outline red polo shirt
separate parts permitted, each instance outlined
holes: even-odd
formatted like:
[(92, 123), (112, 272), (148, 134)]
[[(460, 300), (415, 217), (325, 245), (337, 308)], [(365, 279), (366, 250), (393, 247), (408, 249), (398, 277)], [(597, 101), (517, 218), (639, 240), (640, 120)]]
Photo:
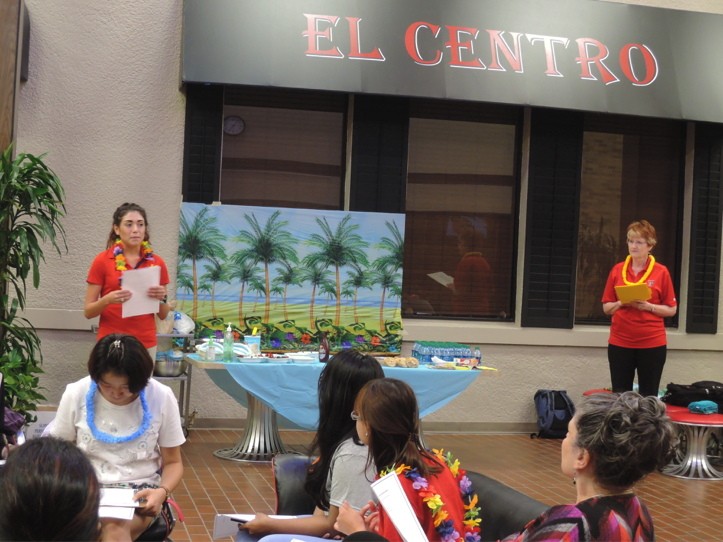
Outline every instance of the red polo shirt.
[[(609, 343), (618, 346), (630, 348), (651, 348), (666, 345), (667, 341), (663, 317), (648, 311), (641, 311), (631, 306), (623, 306), (613, 314)], [(656, 262), (646, 282), (652, 293), (649, 303), (656, 305), (676, 306), (677, 303), (669, 273), (666, 267)], [(612, 269), (607, 282), (602, 301), (604, 303), (615, 302), (619, 301), (614, 286), (626, 285), (621, 274), (625, 262), (620, 262)], [(634, 276), (631, 264), (627, 271), (627, 280), (632, 283), (639, 281), (647, 270), (647, 266), (638, 274)]]
[[(110, 304), (101, 312), (99, 329), (97, 339), (113, 333), (124, 333), (132, 335), (139, 339), (147, 349), (157, 345), (155, 319), (153, 314), (140, 315), (126, 318), (122, 318), (122, 304)], [(96, 257), (91, 266), (87, 280), (88, 284), (101, 285), (101, 298), (110, 292), (121, 289), (120, 282), (122, 272), (117, 270), (112, 248), (101, 253)], [(160, 285), (167, 285), (170, 281), (165, 261), (154, 253), (152, 261), (142, 258), (134, 269), (149, 267), (156, 265), (161, 267)]]

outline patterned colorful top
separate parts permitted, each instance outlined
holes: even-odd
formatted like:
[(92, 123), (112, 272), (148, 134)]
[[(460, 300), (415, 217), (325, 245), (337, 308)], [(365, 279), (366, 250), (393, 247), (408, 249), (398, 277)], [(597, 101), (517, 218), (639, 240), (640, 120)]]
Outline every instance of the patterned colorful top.
[(552, 507), (527, 525), (524, 531), (509, 536), (502, 542), (590, 542), (595, 541), (646, 542), (655, 540), (652, 518), (646, 506), (634, 494), (626, 494), (604, 497), (594, 497), (573, 505), (561, 505)]

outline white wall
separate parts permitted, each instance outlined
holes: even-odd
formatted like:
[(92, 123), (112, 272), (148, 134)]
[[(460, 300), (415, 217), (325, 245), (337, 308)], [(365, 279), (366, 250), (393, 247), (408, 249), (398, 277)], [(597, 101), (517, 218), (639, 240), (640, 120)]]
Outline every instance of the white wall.
[[(124, 201), (135, 201), (147, 208), (154, 249), (167, 261), (173, 284), (175, 275), (181, 184), (185, 98), (179, 84), (183, 0), (147, 0), (143, 2), (89, 2), (77, 0), (27, 0), (32, 22), (30, 80), (22, 86), (20, 94), (17, 151), (37, 154), (48, 151), (47, 163), (56, 171), (66, 188), (68, 251), (61, 259), (49, 252), (41, 271), (41, 290), (29, 292), (29, 306), (39, 318), (48, 309), (82, 310), (87, 272), (93, 257), (104, 248), (113, 210)], [(516, 329), (511, 336), (491, 327), (448, 324), (440, 325), (437, 332), (473, 343), (484, 343), (485, 360), (502, 371), (498, 378), (481, 377), (453, 403), (428, 417), (430, 421), (454, 424), (533, 422), (532, 394), (539, 387), (567, 388), (575, 397), (584, 389), (608, 384), (603, 336), (583, 330), (555, 335), (547, 330), (531, 331)], [(49, 403), (56, 405), (66, 384), (86, 375), (85, 363), (95, 337), (88, 331), (67, 331), (44, 329), (40, 331), (45, 359), (41, 381)], [(683, 336), (672, 351), (662, 381), (688, 381), (693, 378), (722, 380), (718, 337), (701, 337), (701, 351), (689, 350), (696, 340)], [(199, 409), (199, 418), (240, 418), (246, 411), (217, 389), (202, 371), (195, 371), (191, 407)], [(628, 3), (723, 13), (721, 0), (640, 0)], [(408, 340), (430, 331), (416, 324), (409, 326)]]

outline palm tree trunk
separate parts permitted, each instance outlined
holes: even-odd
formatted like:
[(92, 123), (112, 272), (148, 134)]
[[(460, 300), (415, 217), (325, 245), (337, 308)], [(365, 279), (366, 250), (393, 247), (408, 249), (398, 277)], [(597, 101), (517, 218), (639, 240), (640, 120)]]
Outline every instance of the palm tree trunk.
[(215, 306), (215, 290), (216, 282), (214, 281), (213, 283), (211, 295), (211, 297), (212, 317), (215, 319), (217, 316)]
[(383, 316), (384, 302), (386, 290), (386, 288), (383, 288), (381, 300), (380, 311), (380, 325), (379, 329), (381, 333), (385, 332), (384, 320)]
[(265, 262), (265, 272), (266, 286), (265, 313), (263, 323), (268, 323), (270, 315), (270, 282), (269, 277), (268, 262)]
[(183, 309), (185, 302), (185, 295), (182, 300), (181, 298), (181, 303), (179, 309), (179, 311), (183, 311)]
[(339, 267), (337, 264), (336, 269), (336, 309), (335, 326), (339, 326), (341, 317), (341, 297), (340, 280)]
[(316, 284), (313, 285), (311, 300), (310, 303), (310, 329), (312, 330), (316, 329), (313, 312), (315, 295), (316, 288)]
[(330, 295), (328, 294), (327, 293), (326, 302), (324, 313), (324, 316), (326, 316), (328, 310), (329, 302)]
[(283, 308), (284, 320), (286, 321), (288, 320), (287, 309), (287, 294), (288, 284), (285, 284), (284, 290), (283, 303)]
[(195, 323), (197, 319), (198, 307), (198, 292), (197, 273), (196, 260), (194, 259), (192, 260), (193, 276), (193, 301), (192, 318)]
[(258, 290), (255, 295), (254, 308), (253, 306), (252, 312), (255, 313), (257, 308), (258, 294)]
[(244, 281), (241, 288), (239, 302), (239, 325), (240, 327), (243, 322), (243, 312), (242, 314), (243, 306), (243, 298), (245, 286), (245, 281)]
[(355, 323), (358, 323), (357, 305), (358, 287), (355, 288), (354, 301), (353, 307), (354, 313), (354, 317)]
[(397, 313), (399, 308), (399, 301), (398, 298), (395, 306), (395, 310), (393, 314), (393, 318), (395, 318), (397, 317)]

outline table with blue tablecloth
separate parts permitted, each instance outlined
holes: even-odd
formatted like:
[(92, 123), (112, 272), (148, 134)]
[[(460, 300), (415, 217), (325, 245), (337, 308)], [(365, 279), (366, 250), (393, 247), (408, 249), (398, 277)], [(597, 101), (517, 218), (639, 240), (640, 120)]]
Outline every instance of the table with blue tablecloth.
[[(241, 442), (234, 449), (218, 451), (216, 455), (227, 459), (248, 460), (269, 460), (274, 454), (286, 451), (278, 433), (276, 414), (280, 416), (281, 426), (298, 429), (315, 430), (318, 423), (318, 410), (317, 389), (319, 376), (325, 365), (321, 363), (226, 363), (201, 361), (199, 355), (191, 354), (185, 358), (196, 367), (204, 369), (215, 384), (242, 405), (249, 408), (246, 430)], [(433, 369), (423, 365), (417, 368), (382, 367), (386, 376), (406, 381), (415, 391), (419, 404), (421, 418), (442, 407), (460, 394), (481, 374), (490, 371), (466, 370), (447, 370)]]

